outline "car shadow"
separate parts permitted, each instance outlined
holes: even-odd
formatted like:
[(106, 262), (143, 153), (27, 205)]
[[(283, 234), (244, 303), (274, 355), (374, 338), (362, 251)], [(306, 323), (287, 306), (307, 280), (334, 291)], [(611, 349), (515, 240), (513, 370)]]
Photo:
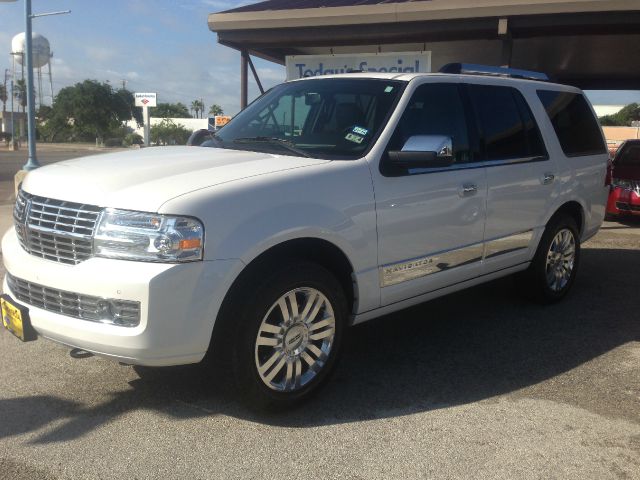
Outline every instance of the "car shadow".
[[(533, 304), (519, 294), (519, 284), (509, 277), (441, 298), (350, 329), (340, 363), (330, 382), (313, 399), (291, 411), (276, 413), (257, 413), (236, 400), (210, 370), (200, 366), (191, 366), (156, 369), (135, 367), (139, 377), (129, 382), (131, 389), (114, 393), (108, 401), (97, 404), (87, 393), (73, 402), (46, 395), (0, 400), (0, 418), (11, 418), (12, 422), (0, 422), (0, 439), (37, 430), (59, 420), (65, 420), (36, 439), (36, 443), (57, 442), (77, 438), (129, 411), (154, 410), (180, 419), (225, 415), (270, 425), (300, 428), (399, 416), (469, 403), (516, 391), (564, 373), (628, 342), (640, 340), (640, 324), (637, 320), (640, 298), (637, 294), (637, 269), (640, 264), (640, 250), (584, 249), (580, 273), (572, 292), (563, 302), (548, 306)], [(20, 412), (43, 412), (36, 419)], [(99, 382), (98, 377), (84, 380)]]

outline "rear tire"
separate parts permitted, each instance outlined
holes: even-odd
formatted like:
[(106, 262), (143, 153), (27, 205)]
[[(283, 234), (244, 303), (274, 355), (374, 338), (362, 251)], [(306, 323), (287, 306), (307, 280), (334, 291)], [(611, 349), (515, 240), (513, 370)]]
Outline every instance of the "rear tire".
[(333, 369), (339, 354), (348, 313), (346, 297), (340, 283), (332, 273), (319, 265), (310, 262), (293, 260), (286, 266), (256, 275), (243, 284), (242, 292), (237, 292), (225, 318), (221, 318), (230, 336), (227, 350), (231, 356), (231, 369), (238, 393), (249, 404), (260, 409), (281, 409), (290, 407), (308, 398), (325, 383)]
[(578, 271), (581, 249), (579, 232), (575, 220), (568, 215), (561, 214), (553, 218), (546, 227), (533, 260), (529, 268), (524, 274), (525, 283), (528, 293), (536, 300), (545, 304), (557, 302), (564, 298), (570, 290), (575, 280)]

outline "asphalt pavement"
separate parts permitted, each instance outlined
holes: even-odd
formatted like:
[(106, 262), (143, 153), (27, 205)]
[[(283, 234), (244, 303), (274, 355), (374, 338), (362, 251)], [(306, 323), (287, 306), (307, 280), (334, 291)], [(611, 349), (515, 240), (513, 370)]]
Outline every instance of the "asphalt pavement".
[[(310, 402), (294, 411), (278, 414), (256, 414), (242, 407), (207, 370), (197, 366), (154, 369), (125, 366), (97, 357), (74, 361), (65, 348), (44, 340), (23, 344), (6, 332), (0, 334), (0, 479), (270, 479), (274, 478), (369, 479), (398, 478), (603, 479), (640, 479), (640, 223), (623, 224), (607, 222), (599, 235), (584, 246), (580, 274), (569, 297), (560, 304), (543, 307), (526, 301), (511, 277), (448, 296), (350, 329), (342, 361), (330, 383)], [(0, 228), (10, 226), (10, 189), (6, 180), (0, 183)]]

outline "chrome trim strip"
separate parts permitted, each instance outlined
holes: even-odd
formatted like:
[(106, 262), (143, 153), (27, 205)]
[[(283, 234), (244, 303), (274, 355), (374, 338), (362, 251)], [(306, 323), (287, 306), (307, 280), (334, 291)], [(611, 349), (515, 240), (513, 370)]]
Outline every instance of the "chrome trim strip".
[(380, 287), (387, 287), (444, 271), (482, 260), (484, 249), (482, 243), (472, 245), (454, 250), (447, 251), (394, 264), (390, 264), (383, 266), (379, 269), (380, 281)]
[(484, 260), (512, 252), (528, 248), (533, 238), (533, 229), (523, 232), (456, 249), (383, 266), (379, 270), (379, 279), (381, 288), (388, 287), (408, 281)]
[(527, 163), (548, 161), (550, 157), (545, 155), (543, 156), (535, 156), (522, 158), (502, 160), (491, 160), (472, 162), (460, 164), (454, 164), (448, 167), (428, 168), (411, 169), (410, 173), (407, 175), (437, 173), (442, 172), (473, 169), (484, 168)]
[(519, 233), (491, 240), (485, 242), (485, 246), (483, 260), (491, 258), (515, 251), (528, 248), (533, 238), (533, 230), (529, 230), (524, 232)]

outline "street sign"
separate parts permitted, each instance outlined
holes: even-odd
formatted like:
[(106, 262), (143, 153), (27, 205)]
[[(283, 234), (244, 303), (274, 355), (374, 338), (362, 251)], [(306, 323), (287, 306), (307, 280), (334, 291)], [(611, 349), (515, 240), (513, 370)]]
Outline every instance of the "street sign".
[(149, 107), (157, 107), (157, 93), (134, 93), (135, 105), (137, 107), (142, 107), (143, 112), (144, 132), (144, 146), (150, 146), (150, 128)]
[(157, 107), (157, 93), (134, 93), (135, 103), (135, 107)]

